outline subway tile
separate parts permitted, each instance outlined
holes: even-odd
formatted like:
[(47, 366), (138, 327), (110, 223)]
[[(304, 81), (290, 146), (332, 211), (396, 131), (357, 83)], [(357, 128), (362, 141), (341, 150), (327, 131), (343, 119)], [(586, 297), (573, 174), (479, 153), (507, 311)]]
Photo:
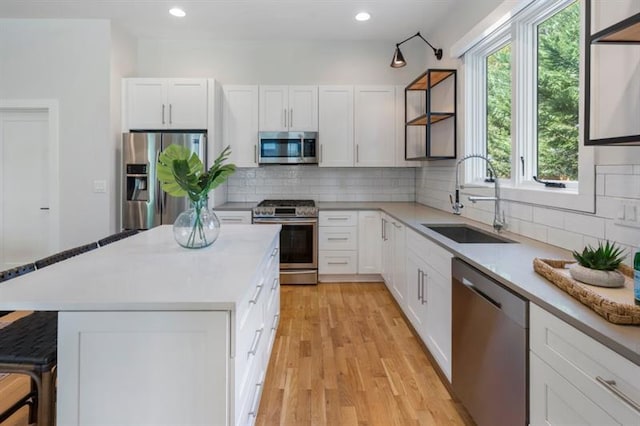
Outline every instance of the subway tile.
[(604, 174), (609, 175), (613, 174), (618, 175), (625, 175), (634, 174), (633, 165), (597, 165), (596, 168), (596, 174)]
[(605, 188), (606, 176), (604, 175), (596, 175), (595, 187), (595, 191), (596, 195), (604, 195), (605, 193)]
[(550, 244), (570, 250), (579, 250), (583, 248), (584, 244), (584, 236), (581, 234), (554, 228), (555, 229), (549, 229), (548, 233), (547, 242)]
[(605, 195), (609, 197), (634, 198), (640, 198), (640, 175), (608, 175), (605, 184)]
[(597, 216), (610, 219), (614, 219), (617, 218), (620, 207), (622, 200), (610, 197), (596, 196), (596, 212)]
[(566, 212), (564, 219), (565, 224), (564, 229), (573, 232), (598, 238), (604, 238), (605, 234), (605, 221), (603, 218), (582, 214)]
[(606, 239), (634, 247), (640, 247), (640, 228), (637, 228), (622, 226), (615, 224), (614, 221), (606, 221), (605, 234)]
[(533, 207), (533, 222), (547, 226), (557, 228), (564, 228), (564, 216), (562, 212), (558, 210), (550, 209), (542, 207)]

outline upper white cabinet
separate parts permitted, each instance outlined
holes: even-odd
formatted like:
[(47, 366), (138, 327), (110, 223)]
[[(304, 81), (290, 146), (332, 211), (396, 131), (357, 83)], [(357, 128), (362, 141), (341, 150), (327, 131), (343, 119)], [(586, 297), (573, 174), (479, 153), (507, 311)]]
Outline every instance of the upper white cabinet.
[(260, 86), (259, 107), (259, 131), (318, 131), (318, 86)]
[(258, 167), (258, 96), (259, 92), (257, 85), (239, 86), (233, 86), (223, 86), (223, 93), (222, 118), (223, 145), (231, 147), (230, 161), (239, 167)]
[(319, 86), (319, 167), (352, 167), (354, 163), (354, 95), (353, 86)]
[(147, 78), (132, 78), (126, 80), (126, 128), (131, 129), (207, 129), (207, 79), (169, 79)]
[(356, 151), (355, 166), (390, 167), (396, 165), (396, 95), (394, 86), (355, 86), (355, 145)]

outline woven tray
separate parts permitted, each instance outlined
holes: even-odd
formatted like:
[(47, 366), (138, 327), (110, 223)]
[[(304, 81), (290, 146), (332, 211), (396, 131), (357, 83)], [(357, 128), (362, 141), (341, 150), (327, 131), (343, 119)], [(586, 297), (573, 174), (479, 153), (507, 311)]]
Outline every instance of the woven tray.
[(633, 269), (623, 264), (617, 269), (625, 275), (625, 286), (620, 288), (609, 288), (593, 286), (576, 281), (569, 274), (568, 266), (576, 261), (542, 259), (534, 258), (533, 265), (535, 271), (609, 321), (616, 324), (633, 325), (640, 325), (640, 306), (635, 305), (633, 291)]

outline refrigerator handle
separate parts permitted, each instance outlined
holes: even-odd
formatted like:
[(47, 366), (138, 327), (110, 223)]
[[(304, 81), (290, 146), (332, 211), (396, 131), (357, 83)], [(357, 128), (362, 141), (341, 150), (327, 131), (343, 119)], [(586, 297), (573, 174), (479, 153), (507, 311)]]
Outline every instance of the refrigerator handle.
[[(161, 213), (162, 215), (162, 211), (164, 208), (164, 203), (162, 197), (162, 191), (161, 186), (159, 181), (156, 176), (155, 182), (156, 186), (156, 213), (160, 215)], [(155, 166), (157, 169), (157, 166), (161, 152), (161, 150), (159, 150), (156, 154), (155, 162)]]

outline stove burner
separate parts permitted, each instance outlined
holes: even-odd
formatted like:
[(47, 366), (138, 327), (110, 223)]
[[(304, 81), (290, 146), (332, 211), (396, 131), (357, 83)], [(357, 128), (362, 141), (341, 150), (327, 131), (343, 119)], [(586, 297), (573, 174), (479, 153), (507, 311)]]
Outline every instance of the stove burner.
[(315, 207), (315, 203), (314, 200), (264, 200), (258, 204), (258, 207)]
[(257, 205), (253, 210), (253, 218), (286, 217), (293, 217), (312, 218), (317, 217), (318, 213), (313, 200), (264, 200)]

